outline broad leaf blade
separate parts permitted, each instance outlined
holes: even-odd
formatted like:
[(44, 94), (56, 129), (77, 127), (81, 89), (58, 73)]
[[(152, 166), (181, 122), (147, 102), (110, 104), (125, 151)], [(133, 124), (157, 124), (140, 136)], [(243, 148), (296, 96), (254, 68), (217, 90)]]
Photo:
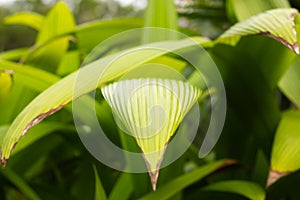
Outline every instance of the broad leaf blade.
[[(26, 132), (33, 126), (48, 116), (63, 108), (68, 103), (82, 95), (95, 89), (95, 81), (98, 81), (98, 87), (109, 81), (121, 75), (150, 60), (160, 56), (166, 53), (165, 51), (161, 51), (160, 49), (168, 49), (168, 51), (175, 51), (195, 44), (195, 41), (189, 40), (184, 40), (169, 42), (165, 42), (150, 44), (150, 46), (138, 47), (133, 49), (100, 59), (88, 65), (80, 70), (81, 79), (77, 80), (78, 72), (72, 74), (68, 76), (49, 88), (33, 100), (19, 115), (14, 121), (4, 139), (3, 145), (1, 149), (2, 153), (1, 159), (3, 164), (5, 164), (13, 147)], [(76, 81), (78, 85), (81, 85), (75, 97), (73, 94), (72, 88), (74, 88)], [(106, 69), (108, 63), (109, 63), (117, 58), (119, 58), (118, 60), (114, 62)], [(104, 73), (99, 81), (99, 76), (105, 71), (105, 75)], [(126, 55), (120, 58), (118, 57), (121, 55)]]
[(271, 166), (270, 173), (268, 181), (268, 185), (270, 185), (274, 182), (281, 177), (299, 169), (300, 169), (300, 151), (299, 147), (300, 143), (300, 112), (297, 110), (290, 110), (282, 114), (283, 115), (276, 133), (274, 142), (273, 144), (271, 160)]
[(247, 20), (236, 24), (219, 37), (215, 42), (218, 43), (222, 43), (230, 45), (235, 45), (240, 39), (240, 38), (244, 36), (261, 34), (276, 39), (289, 48), (297, 54), (299, 54), (299, 49), (297, 41), (297, 36), (295, 28), (295, 24), (294, 19), (297, 14), (298, 16), (298, 11), (295, 9), (273, 9), (275, 10), (270, 10), (264, 13), (254, 16)]
[(61, 1), (55, 5), (47, 15), (43, 22), (43, 24), (38, 36), (36, 43), (36, 44), (40, 44), (45, 42), (57, 36), (58, 36), (74, 31), (75, 27), (75, 21), (72, 14), (65, 3)]
[(265, 196), (265, 191), (258, 185), (256, 183), (244, 181), (240, 181), (236, 180), (237, 181), (224, 181), (215, 183), (208, 186), (203, 189), (206, 190), (210, 190), (215, 191), (228, 192), (238, 194), (248, 198), (252, 200), (265, 200), (266, 194)]

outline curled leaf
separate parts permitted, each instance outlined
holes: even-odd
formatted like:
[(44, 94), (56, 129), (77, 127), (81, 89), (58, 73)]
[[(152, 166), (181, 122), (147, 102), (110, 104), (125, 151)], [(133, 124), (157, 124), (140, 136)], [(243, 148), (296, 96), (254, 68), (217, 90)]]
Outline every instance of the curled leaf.
[(299, 48), (297, 40), (297, 34), (295, 28), (295, 21), (294, 23), (295, 18), (298, 14), (298, 11), (295, 9), (274, 9), (254, 16), (246, 20), (236, 24), (219, 37), (216, 41), (218, 43), (222, 43), (231, 45), (235, 45), (239, 41), (242, 36), (255, 35), (261, 34), (273, 38), (277, 40), (286, 46), (297, 54), (299, 54)]

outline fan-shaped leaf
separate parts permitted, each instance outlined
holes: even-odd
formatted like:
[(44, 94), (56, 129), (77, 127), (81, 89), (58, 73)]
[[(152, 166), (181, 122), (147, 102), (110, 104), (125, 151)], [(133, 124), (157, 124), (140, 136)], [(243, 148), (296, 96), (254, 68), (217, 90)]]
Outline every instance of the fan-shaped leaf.
[(145, 161), (149, 171), (154, 190), (155, 191), (159, 168), (162, 161), (165, 150), (170, 139), (187, 113), (200, 96), (201, 91), (188, 83), (180, 81), (163, 79), (134, 79), (132, 80), (127, 80), (114, 83), (102, 88), (102, 93), (114, 112), (121, 122), (126, 131), (133, 136), (136, 140), (143, 153)]

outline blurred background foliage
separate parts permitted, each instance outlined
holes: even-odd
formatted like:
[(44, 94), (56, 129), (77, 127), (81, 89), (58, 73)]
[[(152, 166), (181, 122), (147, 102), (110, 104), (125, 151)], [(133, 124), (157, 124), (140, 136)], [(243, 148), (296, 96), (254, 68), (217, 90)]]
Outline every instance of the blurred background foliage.
[[(265, 198), (262, 194), (266, 193), (268, 199), (300, 199), (299, 188), (300, 174), (297, 167), (291, 169), (295, 172), (281, 179), (264, 191), (269, 173), (272, 147), (277, 126), (279, 134), (284, 138), (287, 127), (298, 128), (299, 116), (296, 112), (284, 112), (284, 120), (281, 121), (282, 111), (295, 108), (298, 100), (292, 102), (284, 92), (285, 86), (296, 84), (292, 80), (297, 80), (299, 58), (277, 41), (267, 37), (254, 36), (243, 38), (235, 47), (219, 44), (207, 50), (218, 66), (225, 83), (228, 100), (227, 120), (221, 138), (212, 154), (201, 160), (197, 157), (198, 149), (192, 146), (184, 156), (170, 166), (161, 170), (159, 186), (164, 193), (152, 193), (147, 174), (137, 174), (131, 175), (113, 170), (96, 161), (86, 150), (79, 139), (74, 129), (70, 106), (50, 117), (30, 131), (30, 136), (24, 137), (23, 144), (27, 148), (22, 149), (22, 145), (17, 145), (14, 156), (10, 159), (5, 170), (0, 170), (0, 199), (38, 199), (37, 194), (46, 199), (96, 199), (104, 199), (105, 193), (109, 195), (108, 199), (135, 199), (145, 195), (145, 199), (166, 198), (179, 199), (219, 199), (226, 200), (253, 199), (257, 200)], [(191, 35), (204, 36), (214, 40), (235, 23), (242, 20), (230, 12), (229, 0), (175, 0), (179, 26), (188, 29)], [(16, 86), (11, 95), (17, 97), (10, 99), (9, 105), (2, 110), (0, 116), (0, 133), (5, 133), (8, 128), (7, 124), (11, 123), (17, 115), (39, 92), (80, 66), (76, 43), (71, 40), (69, 49), (62, 53), (75, 67), (66, 71), (50, 71), (57, 68), (54, 62), (48, 63), (33, 54), (31, 60), (14, 52), (25, 60), (26, 68), (33, 70), (37, 78), (40, 75), (29, 66), (46, 68), (44, 75), (41, 86), (24, 87), (16, 78)], [(143, 25), (139, 21), (145, 14), (147, 0), (134, 0), (130, 1), (114, 0), (65, 0), (74, 15), (77, 25), (97, 20), (135, 17), (126, 28)], [(20, 11), (32, 11), (45, 15), (59, 0), (29, 0), (9, 2), (2, 0), (0, 4), (0, 52), (34, 45), (38, 32), (29, 27), (18, 25), (4, 25), (2, 18)], [(223, 170), (218, 169), (234, 164), (226, 161), (213, 162), (225, 158), (234, 158), (240, 163)], [(296, 133), (294, 143), (289, 141), (284, 145), (297, 149), (299, 139)], [(279, 164), (284, 154), (273, 159), (278, 168), (287, 167)], [(113, 132), (118, 132), (110, 120), (105, 128)], [(300, 9), (299, 0), (290, 0), (291, 7)], [(0, 75), (9, 79), (11, 74), (7, 71), (1, 71)], [(110, 138), (120, 145), (120, 140), (117, 133)], [(3, 61), (3, 64), (19, 70), (18, 66)], [(205, 129), (208, 122), (204, 117), (200, 129)], [(280, 80), (290, 66), (291, 70), (284, 79)], [(84, 57), (86, 52), (80, 48), (80, 56)], [(293, 158), (287, 164), (298, 164)], [(32, 138), (35, 143), (30, 143), (26, 138)], [(60, 66), (70, 66), (63, 61)], [(233, 192), (234, 194), (221, 193), (222, 191)], [(289, 152), (289, 158), (293, 157), (293, 152)], [(11, 60), (18, 63), (20, 58)], [(110, 36), (110, 32), (101, 39)], [(62, 55), (57, 55), (60, 62)], [(249, 188), (251, 195), (246, 195)], [(87, 39), (83, 46), (89, 44)], [(235, 182), (236, 179), (245, 181)], [(50, 65), (45, 67), (41, 63)], [(275, 0), (271, 2), (283, 2)]]

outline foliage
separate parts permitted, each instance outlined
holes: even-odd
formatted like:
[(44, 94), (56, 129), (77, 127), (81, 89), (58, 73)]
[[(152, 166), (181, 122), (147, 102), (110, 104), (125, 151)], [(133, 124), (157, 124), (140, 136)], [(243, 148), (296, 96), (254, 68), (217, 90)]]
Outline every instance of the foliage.
[[(300, 93), (298, 57), (299, 15), (297, 8), (290, 8), (290, 4), (287, 0), (252, 1), (230, 0), (226, 1), (226, 11), (233, 25), (216, 39), (212, 40), (202, 37), (190, 30), (177, 26), (178, 18), (173, 1), (150, 0), (144, 19), (136, 18), (123, 18), (98, 21), (77, 25), (73, 15), (65, 3), (59, 2), (45, 16), (28, 12), (16, 13), (3, 19), (6, 26), (18, 24), (34, 29), (36, 37), (33, 45), (0, 53), (0, 129), (1, 161), (6, 167), (0, 170), (0, 199), (200, 199), (292, 199), (300, 199), (299, 193), (294, 184), (299, 182), (299, 156)], [(203, 159), (198, 159), (198, 147), (202, 140), (201, 132), (206, 129), (210, 107), (205, 107), (206, 101), (200, 102), (203, 113), (197, 138), (182, 157), (169, 166), (161, 170), (157, 191), (153, 193), (147, 174), (131, 174), (116, 171), (102, 164), (90, 155), (79, 139), (73, 123), (71, 102), (78, 97), (115, 80), (122, 75), (137, 67), (154, 59), (158, 62), (167, 63), (179, 72), (186, 75), (188, 79), (196, 85), (201, 84), (203, 80), (186, 65), (184, 60), (171, 54), (155, 50), (132, 51), (132, 49), (107, 47), (101, 56), (88, 63), (81, 71), (86, 79), (82, 80), (80, 90), (74, 99), (72, 90), (82, 62), (97, 44), (115, 34), (145, 25), (178, 30), (193, 36), (193, 40), (204, 47), (217, 65), (225, 84), (228, 103), (226, 122), (220, 140), (209, 156)], [(129, 145), (124, 142), (104, 98), (100, 97), (95, 105), (98, 117), (114, 142), (126, 149)], [(150, 44), (158, 48), (173, 47), (169, 50), (183, 50), (195, 45), (188, 40), (176, 38), (172, 40), (162, 41), (170, 36), (160, 38), (160, 42)], [(122, 62), (113, 63), (106, 74), (99, 81), (97, 85), (93, 84), (106, 65), (124, 52), (135, 52), (124, 56)], [(148, 42), (153, 42), (155, 38), (150, 34), (143, 39)], [(82, 99), (83, 109), (90, 102), (91, 98)]]

